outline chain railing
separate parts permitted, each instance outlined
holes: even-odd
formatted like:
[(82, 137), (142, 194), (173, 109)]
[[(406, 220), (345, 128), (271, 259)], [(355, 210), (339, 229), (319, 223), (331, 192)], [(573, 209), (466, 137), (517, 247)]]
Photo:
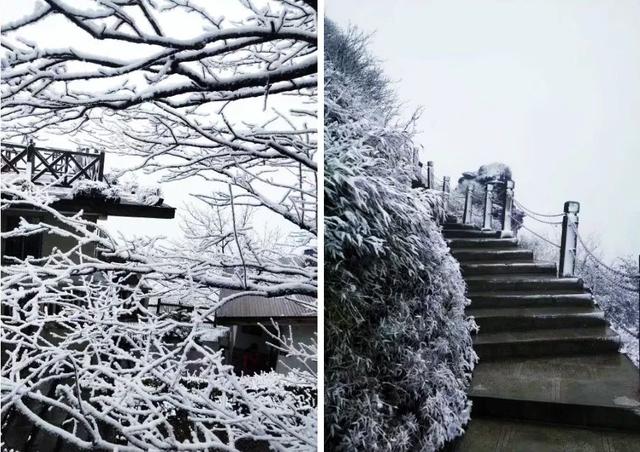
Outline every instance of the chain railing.
[[(449, 177), (436, 178), (433, 161), (427, 162), (426, 169), (419, 160), (416, 167), (417, 185), (429, 189), (442, 191), (446, 209), (451, 208), (464, 224), (475, 224), (485, 231), (495, 231), (500, 233), (500, 237), (514, 237), (515, 233), (512, 227), (512, 221), (517, 225), (516, 229), (522, 228), (541, 240), (559, 250), (558, 269), (558, 278), (575, 277), (578, 248), (578, 244), (587, 257), (593, 261), (600, 277), (624, 291), (638, 294), (638, 329), (635, 333), (620, 321), (614, 322), (617, 328), (638, 339), (638, 348), (640, 353), (640, 255), (638, 259), (639, 273), (630, 273), (614, 268), (602, 261), (588, 245), (578, 230), (579, 221), (580, 203), (575, 201), (564, 202), (563, 212), (548, 214), (531, 209), (515, 199), (514, 194), (515, 185), (513, 180), (490, 180), (485, 183), (481, 193), (478, 189), (482, 184), (468, 184), (464, 191), (451, 190)], [(525, 225), (524, 219), (514, 215), (514, 207), (537, 223), (555, 227), (561, 226), (560, 242), (557, 243)], [(494, 226), (495, 220), (495, 207), (497, 207), (500, 216), (498, 224)], [(482, 206), (482, 212), (474, 212), (474, 202)], [(496, 199), (496, 187), (501, 187), (499, 199)], [(479, 222), (475, 221), (474, 214), (479, 217)]]
[[(558, 264), (558, 277), (573, 277), (575, 273), (575, 267), (577, 248), (579, 241), (586, 254), (596, 261), (601, 267), (614, 274), (633, 280), (639, 280), (640, 276), (626, 274), (607, 265), (596, 257), (583, 240), (578, 231), (580, 203), (573, 201), (565, 202), (563, 212), (551, 214), (536, 212), (515, 199), (514, 194), (515, 184), (513, 180), (490, 180), (484, 186), (483, 193), (478, 193), (472, 184), (467, 185), (464, 193), (451, 191), (450, 179), (447, 175), (440, 179), (435, 176), (434, 165), (433, 161), (428, 161), (426, 166), (416, 158), (416, 185), (429, 189), (441, 191), (450, 205), (451, 200), (463, 201), (460, 218), (463, 224), (473, 224), (474, 212), (474, 201), (483, 206), (479, 225), (483, 231), (497, 230), (501, 237), (515, 237), (512, 225), (512, 221), (522, 228), (549, 244), (560, 249), (560, 256)], [(557, 226), (562, 224), (562, 230), (560, 243), (556, 243), (541, 235), (525, 225), (523, 221), (513, 215), (515, 206), (529, 218), (542, 224)], [(493, 227), (495, 205), (500, 210), (500, 220), (498, 228)], [(495, 190), (499, 185), (502, 189), (500, 199), (495, 200)]]

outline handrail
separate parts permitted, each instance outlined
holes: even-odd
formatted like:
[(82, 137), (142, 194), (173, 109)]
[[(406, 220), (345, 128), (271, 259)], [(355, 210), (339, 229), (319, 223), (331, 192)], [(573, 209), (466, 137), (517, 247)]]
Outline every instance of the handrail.
[[(33, 149), (53, 152), (66, 153), (77, 155), (94, 156), (99, 155), (102, 151), (90, 151), (92, 150), (85, 151), (69, 150), (57, 148), (50, 147), (36, 146), (32, 146)], [(28, 149), (31, 145), (26, 145), (14, 143), (6, 142), (2, 142), (2, 147), (10, 147), (24, 149)]]
[[(32, 143), (25, 145), (5, 142), (0, 144), (0, 151), (2, 162), (1, 172), (6, 173), (11, 172), (19, 174), (25, 172), (32, 183), (42, 184), (41, 178), (47, 177), (46, 184), (65, 187), (71, 187), (74, 182), (81, 179), (99, 181), (104, 181), (104, 166), (105, 152), (74, 151), (36, 146)], [(53, 178), (53, 182), (49, 178)]]

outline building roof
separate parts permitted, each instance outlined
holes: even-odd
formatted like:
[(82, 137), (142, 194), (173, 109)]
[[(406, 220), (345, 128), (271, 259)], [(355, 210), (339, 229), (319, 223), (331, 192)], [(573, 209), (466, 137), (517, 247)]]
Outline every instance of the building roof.
[[(311, 320), (317, 318), (317, 311), (311, 309), (306, 306), (315, 304), (316, 299), (312, 297), (303, 295), (296, 295), (288, 297), (274, 297), (270, 298), (254, 295), (245, 295), (232, 300), (226, 303), (216, 311), (216, 322), (221, 323), (227, 323), (232, 320), (267, 320), (273, 318), (274, 320), (281, 319), (307, 319)], [(235, 291), (223, 291), (222, 296), (226, 297)]]

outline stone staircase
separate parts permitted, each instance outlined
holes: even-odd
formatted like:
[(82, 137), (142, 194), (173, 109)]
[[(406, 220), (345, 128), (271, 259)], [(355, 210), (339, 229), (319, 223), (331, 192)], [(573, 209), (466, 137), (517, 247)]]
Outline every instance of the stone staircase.
[(499, 232), (481, 230), (474, 226), (452, 222), (443, 224), (443, 233), (462, 269), (471, 303), (467, 311), (478, 323), (480, 330), (474, 339), (474, 347), (480, 359), (474, 373), (470, 394), (473, 404), (472, 419), (464, 436), (451, 449), (461, 451), (640, 451), (640, 380), (638, 370), (627, 357), (619, 353), (619, 336), (609, 328), (602, 311), (595, 305), (592, 295), (579, 278), (557, 278), (555, 264), (535, 262), (532, 251), (519, 247), (516, 239), (500, 237)]

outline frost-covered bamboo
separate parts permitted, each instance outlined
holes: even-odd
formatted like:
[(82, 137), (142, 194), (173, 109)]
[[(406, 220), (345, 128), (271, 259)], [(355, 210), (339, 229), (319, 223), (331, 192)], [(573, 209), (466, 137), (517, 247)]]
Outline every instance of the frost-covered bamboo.
[(341, 32), (329, 23), (325, 35), (326, 66), (325, 118), (325, 445), (328, 450), (407, 451), (434, 451), (459, 434), (469, 418), (470, 406), (465, 393), (475, 361), (470, 332), (475, 324), (464, 316), (465, 290), (459, 266), (450, 254), (440, 231), (445, 212), (442, 192), (411, 186), (417, 175), (411, 118), (406, 124), (395, 118), (397, 104), (380, 69), (364, 47), (366, 41), (354, 31)]

